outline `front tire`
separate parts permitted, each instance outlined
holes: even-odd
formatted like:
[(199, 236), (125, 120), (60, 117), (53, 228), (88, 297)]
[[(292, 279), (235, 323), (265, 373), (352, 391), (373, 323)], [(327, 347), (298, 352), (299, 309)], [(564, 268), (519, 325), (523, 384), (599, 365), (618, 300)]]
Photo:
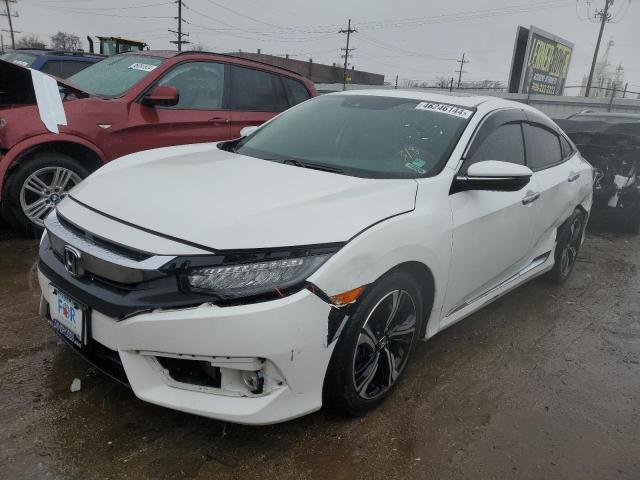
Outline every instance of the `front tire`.
[(549, 273), (549, 280), (558, 285), (565, 283), (573, 271), (581, 245), (583, 233), (585, 228), (585, 214), (581, 211), (576, 209), (568, 220), (562, 226), (559, 230), (554, 254), (555, 258), (555, 263), (553, 268)]
[(90, 174), (89, 170), (78, 162), (66, 155), (55, 152), (44, 152), (23, 160), (11, 174), (6, 181), (4, 188), (4, 198), (2, 206), (2, 213), (5, 218), (15, 229), (24, 234), (37, 234), (42, 230), (44, 219), (60, 200), (66, 196), (69, 190)]
[(369, 287), (357, 305), (335, 347), (325, 380), (323, 394), (324, 404), (356, 416), (361, 415), (378, 405), (392, 392), (406, 369), (420, 334), (423, 320), (423, 301), (418, 284), (410, 274), (402, 271), (396, 271), (382, 278)]

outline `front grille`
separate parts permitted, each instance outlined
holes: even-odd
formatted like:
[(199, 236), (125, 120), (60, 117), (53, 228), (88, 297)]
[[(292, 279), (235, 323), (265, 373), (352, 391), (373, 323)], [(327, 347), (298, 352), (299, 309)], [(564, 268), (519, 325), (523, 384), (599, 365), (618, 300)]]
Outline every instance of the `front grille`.
[(128, 284), (133, 287), (140, 282), (165, 276), (160, 268), (176, 257), (169, 255), (151, 255), (97, 237), (68, 221), (55, 211), (44, 220), (47, 234), (43, 243), (46, 241), (57, 260), (63, 264), (69, 247), (76, 251), (76, 262), (81, 270), (80, 275), (90, 274), (105, 281), (110, 281), (112, 286), (118, 288), (122, 285)]
[[(77, 236), (93, 244), (132, 260), (142, 261), (147, 259), (154, 255), (144, 252), (112, 242), (100, 237), (96, 236), (72, 223), (59, 213), (57, 215), (59, 224)], [(56, 252), (61, 255), (63, 252)]]

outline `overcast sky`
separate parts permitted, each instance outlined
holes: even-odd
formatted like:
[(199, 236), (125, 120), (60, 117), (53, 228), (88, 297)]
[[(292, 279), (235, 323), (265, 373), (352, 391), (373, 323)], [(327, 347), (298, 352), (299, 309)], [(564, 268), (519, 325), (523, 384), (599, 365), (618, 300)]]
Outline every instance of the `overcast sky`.
[[(256, 51), (259, 47), (263, 53), (282, 54), (288, 53), (295, 58), (325, 63), (341, 62), (340, 47), (344, 47), (345, 36), (336, 32), (350, 19), (358, 32), (352, 36), (353, 56), (352, 65), (359, 69), (385, 74), (387, 80), (394, 80), (396, 73), (402, 78), (433, 82), (436, 77), (453, 75), (458, 65), (455, 60), (465, 52), (468, 61), (463, 79), (507, 81), (517, 25), (535, 26), (575, 43), (567, 85), (577, 85), (588, 71), (599, 27), (585, 18), (604, 5), (604, 0), (532, 0), (449, 0), (445, 2), (418, 0), (327, 0), (308, 2), (289, 0), (184, 0), (184, 31), (191, 33), (188, 39), (212, 51)], [(10, 6), (20, 14), (14, 21), (14, 28), (26, 34), (37, 33), (44, 41), (57, 30), (72, 32), (82, 37), (86, 49), (86, 35), (116, 35), (145, 41), (154, 49), (176, 48), (168, 42), (174, 38), (166, 29), (176, 27), (177, 4), (170, 0), (20, 0)], [(609, 57), (613, 68), (622, 62), (630, 90), (640, 91), (640, 0), (615, 0), (613, 7), (613, 22), (606, 25), (601, 54), (610, 38), (616, 42)], [(0, 17), (2, 28), (7, 28), (6, 18)]]

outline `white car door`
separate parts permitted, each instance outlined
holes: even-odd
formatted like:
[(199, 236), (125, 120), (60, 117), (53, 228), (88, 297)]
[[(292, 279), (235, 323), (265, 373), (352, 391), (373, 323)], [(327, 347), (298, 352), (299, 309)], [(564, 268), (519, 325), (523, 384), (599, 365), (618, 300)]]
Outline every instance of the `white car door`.
[[(533, 232), (534, 248), (538, 254), (545, 253), (553, 249), (557, 229), (571, 214), (581, 200), (580, 196), (581, 175), (588, 176), (590, 175), (575, 157), (576, 153), (568, 143), (563, 147), (561, 139), (562, 135), (548, 120), (545, 125), (543, 117), (538, 121), (530, 121), (524, 125), (528, 165), (534, 172), (533, 178), (540, 190), (540, 199), (536, 202), (537, 218)], [(529, 119), (534, 120), (534, 115), (528, 112)], [(568, 145), (570, 150), (566, 151)]]
[[(538, 189), (534, 180), (521, 190), (512, 192), (478, 190), (458, 192), (450, 195), (453, 225), (450, 276), (442, 314), (446, 317), (524, 267), (531, 260), (532, 236), (535, 220), (535, 210), (533, 206), (538, 197)], [(485, 160), (498, 160), (525, 165), (525, 151), (522, 127), (522, 122), (525, 118), (522, 110), (503, 110), (494, 113), (483, 122), (467, 152), (459, 173), (464, 174), (471, 164)]]

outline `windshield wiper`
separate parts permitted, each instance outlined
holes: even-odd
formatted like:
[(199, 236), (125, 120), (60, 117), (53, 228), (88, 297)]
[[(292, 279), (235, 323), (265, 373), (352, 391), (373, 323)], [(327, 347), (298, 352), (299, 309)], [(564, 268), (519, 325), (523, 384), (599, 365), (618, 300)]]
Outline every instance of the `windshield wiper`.
[(344, 174), (344, 170), (339, 168), (327, 165), (310, 162), (306, 162), (295, 159), (285, 159), (282, 163), (299, 167), (334, 173)]

